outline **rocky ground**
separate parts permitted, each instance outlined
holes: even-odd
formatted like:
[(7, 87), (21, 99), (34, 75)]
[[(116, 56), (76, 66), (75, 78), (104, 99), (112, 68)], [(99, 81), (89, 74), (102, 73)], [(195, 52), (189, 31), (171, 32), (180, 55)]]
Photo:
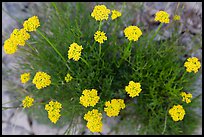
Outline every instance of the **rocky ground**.
[[(63, 134), (67, 128), (67, 126), (59, 129), (46, 126), (47, 125), (40, 124), (35, 120), (28, 116), (24, 111), (24, 110), (13, 108), (10, 109), (2, 108), (2, 135), (18, 135), (22, 134), (24, 135), (55, 134)], [(192, 2), (190, 3), (180, 3), (180, 6), (183, 6), (183, 12), (181, 16), (181, 22), (183, 22), (183, 25), (181, 25), (180, 32), (182, 36), (181, 42), (185, 45), (186, 50), (189, 51), (188, 53), (197, 57), (202, 61), (202, 47), (194, 48), (194, 42), (198, 42), (202, 44), (202, 38), (194, 41), (191, 40), (193, 36), (202, 34), (202, 2)], [(15, 17), (22, 19), (25, 19), (31, 16), (28, 11), (32, 10), (34, 12), (38, 11), (40, 6), (43, 3), (19, 2), (8, 2), (10, 3), (3, 2), (2, 5), (2, 46), (4, 41), (12, 31), (15, 27), (16, 28), (22, 27), (12, 18), (8, 14), (14, 15), (15, 12)], [(6, 70), (14, 70), (17, 65), (15, 56), (10, 56), (5, 54), (2, 49), (2, 107), (14, 107), (16, 102), (5, 104), (4, 103), (15, 99), (15, 95), (10, 93), (9, 91), (12, 90), (9, 81), (13, 81), (18, 84), (17, 78), (8, 76)], [(150, 2), (148, 3), (144, 3), (144, 8), (141, 13), (145, 17), (141, 19), (141, 15), (134, 15), (135, 19), (132, 21), (138, 22), (143, 21), (148, 26), (156, 26), (152, 21), (154, 13), (159, 10), (164, 9), (172, 15), (177, 7), (178, 3), (174, 2), (168, 3)], [(195, 94), (202, 93), (202, 74), (198, 79), (196, 85), (197, 89)], [(114, 132), (109, 132), (108, 125), (112, 124), (116, 124), (115, 121), (110, 121), (110, 123), (104, 124), (104, 134), (114, 134)], [(202, 122), (201, 124), (194, 134), (202, 135)], [(163, 36), (157, 39), (168, 38), (171, 32), (169, 31)], [(203, 110), (199, 109), (195, 111), (202, 117), (202, 111)], [(135, 8), (130, 2), (126, 5), (130, 8)], [(90, 134), (87, 130), (82, 134)], [(184, 32), (184, 30), (188, 30), (188, 32)], [(202, 103), (202, 99), (200, 99), (201, 105)]]

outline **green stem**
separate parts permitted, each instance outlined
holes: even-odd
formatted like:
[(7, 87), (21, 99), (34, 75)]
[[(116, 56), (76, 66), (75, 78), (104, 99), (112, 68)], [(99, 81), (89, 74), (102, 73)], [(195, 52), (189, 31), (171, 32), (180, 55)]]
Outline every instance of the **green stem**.
[(44, 36), (39, 30), (36, 31), (46, 40), (55, 51), (62, 59), (66, 65), (67, 61), (66, 60), (56, 48), (49, 40), (49, 39)]
[[(121, 59), (120, 59), (118, 67), (121, 65), (122, 61), (122, 60), (126, 60), (126, 58), (130, 57), (131, 53), (131, 48), (132, 50), (131, 45), (132, 41), (131, 40), (126, 48), (125, 47), (124, 53)], [(128, 54), (129, 54), (129, 55), (128, 56)]]
[(2, 107), (2, 110), (12, 109), (21, 108), (20, 106), (15, 106), (17, 107)]
[(174, 13), (175, 14), (176, 14), (180, 4), (180, 2), (178, 2), (177, 5), (176, 9)]
[(89, 64), (88, 63), (84, 58), (80, 57), (80, 58), (89, 68)]
[(56, 83), (54, 83), (52, 82), (51, 85), (58, 86), (60, 85)]
[(187, 73), (186, 69), (180, 79), (180, 81), (182, 81), (184, 77)]
[(90, 50), (92, 52), (95, 46), (96, 41), (94, 39), (94, 42)]
[(101, 44), (99, 44), (99, 59), (101, 55)]
[(39, 105), (43, 104), (44, 105), (48, 103), (43, 102), (45, 103), (41, 102), (37, 102), (35, 103), (34, 104), (34, 105), (38, 105), (41, 104)]
[(36, 52), (38, 50), (34, 49), (28, 42), (26, 44), (34, 51)]
[(131, 52), (132, 48), (131, 45), (132, 41), (130, 41), (128, 46), (128, 50), (127, 51), (129, 55), (128, 54), (129, 58), (129, 62), (131, 58)]
[(163, 23), (160, 23), (160, 24), (157, 29), (153, 36), (152, 36), (150, 40), (152, 43), (152, 41), (158, 33), (159, 29), (160, 30), (163, 25)]
[(126, 59), (127, 57), (131, 55), (131, 48), (132, 50), (131, 45), (132, 41), (131, 40), (126, 48), (125, 47), (124, 53), (122, 59)]
[[(94, 39), (94, 42), (92, 46), (90, 51), (92, 52), (93, 48), (94, 49), (96, 41)], [(102, 25), (102, 21), (100, 21), (98, 29), (98, 32), (100, 30)]]
[(57, 13), (58, 15), (59, 13), (57, 7), (55, 3), (56, 2), (51, 2), (52, 5), (55, 9)]
[(100, 21), (98, 30), (100, 31), (102, 25), (102, 21)]
[[(74, 118), (74, 114), (71, 119), (71, 121), (67, 129), (65, 130), (64, 135), (68, 135), (69, 131), (71, 128), (72, 124), (75, 119)], [(75, 113), (75, 109), (73, 110), (72, 108), (73, 112), (74, 113)], [(71, 110), (71, 112), (72, 112), (72, 111)]]
[(121, 11), (122, 15), (123, 13), (123, 11), (126, 4), (127, 3), (123, 2), (122, 8)]
[(166, 116), (165, 114), (165, 119), (164, 128), (162, 134), (163, 135), (166, 129), (167, 116), (168, 109), (167, 107)]

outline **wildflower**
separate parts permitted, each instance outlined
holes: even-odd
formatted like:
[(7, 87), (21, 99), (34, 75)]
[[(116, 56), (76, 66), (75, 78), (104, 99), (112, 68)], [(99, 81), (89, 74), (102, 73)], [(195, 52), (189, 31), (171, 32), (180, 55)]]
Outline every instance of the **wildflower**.
[(105, 7), (107, 6), (103, 5), (97, 5), (96, 7), (95, 5), (93, 12), (91, 14), (92, 17), (95, 18), (96, 22), (97, 21), (107, 20), (108, 18), (109, 13), (110, 15), (110, 10)]
[(21, 83), (23, 83), (23, 84), (27, 82), (28, 80), (29, 82), (30, 77), (30, 73), (25, 73), (21, 74)]
[(112, 99), (111, 102), (109, 101), (106, 102), (105, 105), (104, 111), (108, 114), (106, 115), (110, 117), (114, 116), (118, 116), (120, 111), (120, 110), (125, 108), (124, 100), (120, 99)]
[(192, 98), (192, 94), (191, 93), (187, 94), (185, 93), (187, 92), (181, 92), (181, 96), (183, 97), (182, 101), (187, 103), (187, 104), (191, 102), (190, 98), (191, 99)]
[(37, 89), (41, 89), (50, 85), (51, 83), (51, 75), (50, 77), (47, 73), (43, 72), (37, 72), (36, 75), (35, 75), (33, 80), (32, 83), (35, 84)]
[(97, 31), (96, 33), (95, 31), (94, 37), (95, 41), (99, 42), (101, 44), (102, 42), (103, 44), (106, 39), (107, 41), (107, 38), (104, 32), (102, 31)]
[(21, 30), (15, 29), (14, 29), (10, 36), (10, 38), (5, 41), (4, 44), (4, 50), (6, 54), (12, 54), (16, 52), (17, 51), (17, 47), (18, 45), (23, 46), (25, 45), (25, 41), (29, 39), (30, 37), (29, 33), (27, 33), (25, 29), (19, 29)]
[(142, 31), (140, 30), (141, 29), (136, 26), (130, 26), (126, 28), (125, 27), (124, 33), (126, 38), (127, 36), (128, 40), (129, 40), (132, 41), (130, 40), (137, 41), (140, 36), (142, 35)]
[(26, 108), (28, 108), (32, 106), (34, 101), (34, 99), (32, 97), (26, 96), (24, 100), (22, 101), (23, 107), (24, 108), (28, 107)]
[(73, 78), (68, 72), (66, 76), (65, 75), (65, 80), (66, 82), (70, 82)]
[(36, 31), (36, 30), (40, 25), (40, 24), (39, 20), (37, 16), (32, 16), (34, 17), (30, 17), (28, 20), (24, 21), (23, 25), (25, 30), (31, 32), (32, 31)]
[(140, 83), (136, 83), (132, 81), (130, 81), (128, 86), (125, 87), (125, 91), (129, 94), (129, 96), (133, 98), (133, 97), (138, 96), (140, 95), (138, 94), (142, 91)]
[(83, 94), (80, 98), (80, 104), (81, 104), (86, 107), (89, 106), (95, 106), (98, 102), (100, 98), (101, 97), (97, 96), (97, 90), (95, 89), (90, 90), (84, 89), (86, 90), (83, 90), (82, 94)]
[(196, 73), (197, 73), (199, 68), (201, 67), (201, 65), (199, 61), (198, 62), (198, 58), (194, 57), (190, 58), (188, 58), (186, 62), (184, 64), (185, 68), (186, 66), (186, 71), (189, 72), (195, 71), (193, 72)]
[(14, 54), (17, 50), (17, 44), (14, 43), (13, 39), (10, 38), (8, 39), (4, 42), (4, 52), (7, 54)]
[(23, 29), (19, 29), (21, 30), (15, 29), (14, 29), (10, 36), (13, 40), (13, 42), (17, 45), (24, 46), (25, 45), (25, 41), (29, 39), (30, 38), (30, 34), (25, 31), (27, 30)]
[(68, 53), (68, 58), (71, 59), (73, 58), (73, 60), (78, 61), (80, 59), (81, 53), (82, 48), (83, 50), (82, 46), (80, 46), (76, 43), (72, 43), (69, 48)]
[(178, 21), (176, 20), (180, 20), (180, 16), (179, 15), (175, 15), (173, 18), (173, 20)]
[(45, 106), (45, 110), (49, 111), (48, 112), (48, 117), (51, 121), (52, 122), (56, 124), (56, 123), (60, 117), (61, 116), (60, 111), (60, 110), (62, 107), (61, 103), (60, 103), (56, 101), (54, 102), (55, 101), (50, 101), (48, 105), (47, 103)]
[(169, 18), (169, 14), (167, 12), (163, 11), (158, 11), (155, 16), (155, 19), (153, 20), (158, 21), (162, 23), (169, 23), (170, 19)]
[(87, 125), (86, 125), (88, 129), (92, 132), (101, 132), (102, 130), (102, 114), (98, 112), (98, 110), (96, 109), (91, 110), (93, 111), (87, 111), (89, 112), (84, 115), (84, 119), (87, 121)]
[(121, 16), (121, 12), (120, 12), (116, 10), (112, 10), (112, 15), (111, 16), (112, 20), (113, 20)]
[(173, 108), (172, 107), (169, 111), (169, 113), (174, 121), (178, 121), (183, 119), (185, 114), (185, 111), (181, 105), (174, 105)]

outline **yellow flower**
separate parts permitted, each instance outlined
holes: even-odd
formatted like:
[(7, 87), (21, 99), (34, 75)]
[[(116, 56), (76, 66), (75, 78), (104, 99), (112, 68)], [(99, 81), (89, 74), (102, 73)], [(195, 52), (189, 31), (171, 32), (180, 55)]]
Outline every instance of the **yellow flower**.
[(15, 29), (14, 29), (10, 36), (13, 40), (16, 45), (24, 46), (25, 45), (25, 41), (29, 39), (30, 38), (30, 34), (25, 31), (27, 30), (23, 29), (19, 29), (21, 30)]
[(65, 75), (65, 80), (66, 82), (70, 82), (73, 78), (68, 72), (66, 76)]
[(105, 7), (107, 6), (103, 5), (97, 5), (96, 7), (95, 5), (93, 12), (91, 14), (92, 17), (95, 18), (96, 22), (97, 21), (107, 20), (108, 18), (109, 13), (110, 15), (110, 10)]
[(51, 83), (51, 75), (50, 77), (47, 73), (43, 72), (37, 72), (36, 75), (35, 75), (33, 80), (32, 83), (35, 84), (37, 89), (41, 89), (50, 85)]
[(169, 111), (169, 113), (174, 121), (178, 121), (183, 119), (185, 114), (185, 111), (181, 105), (174, 105), (173, 108), (172, 107)]
[(114, 116), (118, 116), (120, 111), (120, 110), (125, 108), (124, 100), (120, 99), (112, 99), (110, 103), (110, 101), (106, 101), (105, 104), (104, 112), (105, 111), (107, 115), (107, 116), (111, 117)]
[(83, 90), (82, 94), (83, 94), (80, 98), (80, 104), (81, 104), (86, 107), (91, 106), (93, 107), (94, 106), (97, 104), (100, 98), (101, 97), (97, 96), (97, 90), (95, 89), (90, 90), (84, 89), (86, 90)]
[(112, 20), (113, 20), (121, 16), (122, 15), (121, 12), (120, 12), (116, 10), (112, 10), (112, 15), (111, 16)]
[(84, 119), (87, 121), (87, 125), (86, 125), (88, 129), (92, 132), (102, 132), (102, 114), (98, 112), (98, 110), (96, 109), (91, 110), (93, 111), (89, 111), (84, 115)]
[(186, 71), (189, 72), (195, 71), (193, 72), (196, 73), (197, 73), (199, 68), (201, 67), (201, 64), (198, 60), (198, 58), (194, 57), (190, 58), (188, 58), (186, 62), (184, 64), (185, 68), (186, 66)]
[(162, 23), (169, 23), (170, 19), (169, 18), (169, 14), (167, 12), (163, 11), (158, 11), (155, 16), (155, 19), (153, 20), (158, 21)]
[(30, 36), (26, 31), (25, 29), (19, 29), (21, 30), (15, 29), (14, 29), (10, 36), (10, 38), (5, 41), (4, 44), (4, 50), (6, 54), (12, 54), (16, 52), (17, 51), (17, 47), (18, 45), (23, 46), (25, 45), (25, 41), (29, 39), (30, 37)]
[(80, 46), (76, 43), (72, 43), (69, 48), (68, 53), (68, 58), (71, 59), (73, 58), (73, 60), (78, 61), (80, 59), (81, 53), (82, 48), (83, 50), (82, 46)]
[(22, 102), (24, 108), (28, 107), (26, 108), (28, 108), (32, 106), (34, 101), (34, 99), (32, 97), (26, 96), (24, 100)]
[(23, 84), (27, 82), (28, 80), (29, 82), (30, 77), (30, 73), (25, 73), (21, 74), (21, 83), (23, 83)]
[(24, 21), (23, 25), (25, 30), (31, 32), (32, 31), (36, 31), (36, 30), (40, 25), (40, 24), (39, 20), (37, 16), (32, 16), (34, 17), (30, 17), (28, 20)]
[(55, 125), (56, 123), (60, 117), (61, 115), (60, 114), (60, 110), (62, 107), (61, 103), (60, 103), (56, 101), (54, 102), (55, 101), (50, 101), (48, 105), (47, 103), (45, 106), (45, 110), (49, 111), (48, 112), (48, 117), (51, 121), (51, 123), (52, 121)]
[(133, 97), (138, 96), (140, 95), (138, 94), (142, 91), (140, 83), (136, 83), (132, 81), (130, 81), (128, 86), (125, 87), (125, 91), (129, 94), (129, 96), (133, 98)]
[(98, 32), (95, 32), (94, 37), (95, 41), (99, 42), (101, 44), (102, 42), (103, 44), (106, 39), (107, 41), (107, 38), (104, 32), (100, 31), (96, 31)]
[(3, 45), (4, 48), (4, 52), (7, 54), (14, 54), (17, 50), (17, 44), (15, 44), (13, 40), (11, 38), (7, 39), (4, 43), (4, 47)]
[(176, 20), (180, 20), (180, 16), (179, 15), (175, 15), (173, 18), (173, 20), (178, 21)]
[(137, 41), (140, 36), (142, 35), (142, 31), (140, 30), (141, 29), (136, 26), (130, 26), (126, 28), (125, 27), (124, 33), (126, 38), (127, 37), (131, 42), (131, 40), (136, 41)]
[(181, 96), (183, 97), (182, 101), (187, 103), (187, 104), (191, 102), (190, 98), (191, 99), (192, 98), (192, 94), (191, 93), (187, 94), (185, 93), (187, 92), (181, 92)]
[(52, 123), (53, 122), (55, 125), (56, 123), (59, 119), (61, 115), (59, 112), (55, 111), (49, 111), (48, 113), (48, 117)]

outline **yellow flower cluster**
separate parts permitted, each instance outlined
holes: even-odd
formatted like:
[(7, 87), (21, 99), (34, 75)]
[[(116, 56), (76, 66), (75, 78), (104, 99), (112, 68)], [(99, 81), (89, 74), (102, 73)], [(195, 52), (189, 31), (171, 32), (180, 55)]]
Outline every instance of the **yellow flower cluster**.
[(37, 72), (35, 75), (33, 80), (32, 83), (35, 84), (37, 89), (41, 89), (50, 85), (51, 83), (51, 75), (50, 77), (47, 73), (43, 72)]
[(25, 41), (29, 39), (30, 37), (29, 33), (27, 33), (25, 29), (17, 30), (19, 29), (14, 29), (10, 36), (10, 38), (5, 41), (4, 44), (4, 50), (6, 54), (12, 54), (16, 52), (17, 51), (17, 47), (18, 45), (23, 46), (25, 45)]
[(132, 41), (130, 40), (137, 41), (140, 36), (142, 35), (142, 31), (140, 30), (141, 29), (136, 26), (130, 26), (126, 28), (125, 27), (124, 33), (126, 38), (127, 36), (128, 40), (129, 40)]
[(70, 82), (73, 78), (68, 72), (66, 76), (65, 75), (65, 80), (66, 82)]
[(109, 101), (106, 102), (105, 105), (104, 111), (108, 114), (106, 115), (110, 117), (114, 116), (118, 116), (120, 111), (120, 110), (125, 108), (125, 104), (123, 99), (112, 99), (111, 102)]
[(97, 90), (95, 89), (90, 90), (84, 89), (86, 90), (83, 90), (82, 94), (83, 94), (80, 98), (80, 104), (81, 104), (86, 107), (91, 106), (95, 106), (98, 102), (100, 98), (101, 97), (97, 96)]
[(95, 18), (96, 21), (108, 20), (108, 17), (110, 13), (110, 10), (105, 7), (107, 6), (103, 5), (97, 5), (96, 7), (95, 5), (93, 12), (91, 14), (92, 17)]
[(103, 44), (106, 39), (107, 41), (107, 38), (104, 32), (102, 31), (97, 31), (96, 33), (95, 31), (94, 37), (95, 41), (99, 42), (101, 44), (102, 42)]
[(112, 15), (111, 16), (112, 20), (113, 20), (121, 16), (122, 15), (121, 12), (120, 12), (116, 10), (112, 10)]
[(158, 11), (155, 16), (155, 19), (153, 20), (158, 21), (162, 23), (167, 23), (165, 24), (169, 23), (170, 19), (169, 18), (169, 14), (167, 12), (163, 11)]
[(183, 97), (182, 101), (187, 103), (187, 104), (191, 102), (190, 98), (191, 99), (192, 98), (192, 94), (191, 93), (187, 94), (185, 92), (181, 92), (181, 96)]
[(80, 59), (81, 53), (82, 48), (83, 50), (82, 46), (80, 46), (76, 43), (72, 43), (69, 48), (68, 53), (68, 58), (71, 59), (73, 58), (73, 60), (78, 61)]
[(36, 31), (36, 30), (40, 25), (40, 24), (39, 20), (37, 16), (32, 16), (34, 17), (30, 17), (28, 20), (24, 21), (23, 25), (25, 30), (31, 32), (32, 31)]
[(98, 110), (96, 109), (91, 110), (93, 111), (87, 111), (89, 112), (84, 115), (84, 119), (87, 121), (87, 125), (86, 125), (88, 129), (92, 132), (102, 132), (102, 114), (98, 112)]
[(175, 15), (173, 18), (173, 20), (178, 21), (176, 20), (180, 20), (180, 16), (179, 15)]
[(33, 16), (23, 23), (24, 28), (19, 30), (18, 29), (14, 29), (10, 36), (10, 38), (5, 41), (4, 44), (4, 50), (6, 54), (13, 54), (17, 51), (17, 47), (18, 45), (23, 46), (25, 45), (26, 39), (27, 41), (30, 37), (30, 34), (26, 31), (35, 31), (37, 27), (41, 26), (40, 25), (40, 23), (37, 16)]
[(45, 106), (45, 110), (49, 111), (48, 112), (48, 117), (51, 121), (52, 122), (56, 124), (56, 123), (60, 117), (61, 116), (60, 111), (60, 110), (62, 107), (61, 103), (60, 103), (56, 101), (54, 102), (55, 101), (50, 101), (48, 105), (47, 103)]
[(193, 72), (196, 73), (197, 73), (199, 68), (201, 67), (201, 64), (198, 60), (198, 58), (194, 57), (190, 58), (188, 58), (186, 62), (184, 64), (185, 68), (186, 66), (186, 71), (189, 72), (195, 71)]
[(27, 82), (28, 80), (29, 82), (30, 77), (30, 73), (25, 73), (21, 74), (21, 83), (23, 83), (23, 84)]
[(129, 96), (133, 98), (133, 97), (138, 96), (140, 95), (138, 94), (142, 91), (140, 83), (136, 83), (132, 81), (130, 81), (128, 86), (125, 87), (125, 91), (129, 94)]
[(25, 45), (25, 41), (29, 39), (30, 38), (30, 34), (25, 31), (27, 30), (23, 29), (19, 29), (21, 30), (15, 29), (14, 29), (10, 36), (10, 37), (16, 45), (24, 46)]
[(17, 50), (17, 46), (10, 37), (9, 39), (5, 40), (4, 44), (3, 48), (4, 46), (4, 52), (7, 54), (12, 54), (16, 52)]
[(173, 108), (172, 107), (169, 111), (169, 113), (174, 121), (178, 121), (183, 119), (185, 114), (185, 111), (181, 105), (174, 105)]
[(26, 96), (24, 100), (22, 101), (23, 107), (24, 108), (28, 107), (26, 108), (28, 108), (32, 106), (34, 101), (34, 99), (32, 97)]

